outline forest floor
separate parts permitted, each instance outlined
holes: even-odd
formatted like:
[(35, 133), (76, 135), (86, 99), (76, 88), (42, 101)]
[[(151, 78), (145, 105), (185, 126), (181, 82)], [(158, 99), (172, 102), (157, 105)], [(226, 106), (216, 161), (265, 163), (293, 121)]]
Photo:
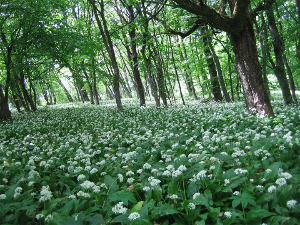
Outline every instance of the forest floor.
[(124, 113), (119, 113), (110, 101), (98, 106), (78, 104), (69, 104), (40, 108), (37, 113), (14, 115), (14, 120), (7, 122), (0, 122), (0, 222), (4, 224), (176, 224), (299, 224), (300, 206), (300, 105), (284, 106), (281, 99), (273, 101), (276, 118), (260, 117), (245, 114), (245, 107), (243, 103), (209, 103), (189, 102), (187, 106), (173, 105), (167, 108), (156, 109), (152, 104), (140, 109), (136, 101), (124, 101)]

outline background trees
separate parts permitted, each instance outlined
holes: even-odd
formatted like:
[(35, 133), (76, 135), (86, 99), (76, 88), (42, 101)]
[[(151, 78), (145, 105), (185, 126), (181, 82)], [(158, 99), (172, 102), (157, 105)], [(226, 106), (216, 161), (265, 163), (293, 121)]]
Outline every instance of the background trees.
[(0, 93), (0, 119), (6, 119), (11, 117), (8, 106), (14, 107), (19, 111), (35, 111), (39, 104), (54, 104), (58, 102), (87, 101), (93, 104), (99, 104), (102, 99), (115, 99), (119, 110), (123, 110), (121, 98), (138, 98), (141, 106), (145, 105), (147, 99), (153, 99), (157, 107), (161, 107), (161, 102), (166, 106), (179, 99), (183, 101), (190, 99), (205, 101), (212, 98), (216, 101), (230, 101), (239, 99), (241, 91), (245, 97), (248, 113), (254, 108), (261, 114), (273, 115), (268, 89), (281, 89), (285, 104), (297, 103), (295, 91), (299, 86), (299, 59), (297, 52), (299, 45), (299, 6), (294, 2), (280, 0), (274, 1), (242, 1), (238, 0), (222, 1), (194, 1), (168, 0), (146, 1), (128, 0), (48, 1), (41, 5), (37, 0), (16, 1), (1, 0), (0, 30), (1, 34), (0, 77), (1, 88)]

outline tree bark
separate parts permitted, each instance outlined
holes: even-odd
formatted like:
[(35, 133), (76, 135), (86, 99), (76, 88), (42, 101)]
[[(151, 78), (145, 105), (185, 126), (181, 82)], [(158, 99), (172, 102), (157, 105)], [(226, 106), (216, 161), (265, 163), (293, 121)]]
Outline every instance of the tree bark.
[(74, 101), (71, 95), (62, 82), (58, 77), (58, 82), (59, 84), (63, 89), (69, 101), (69, 102), (73, 102)]
[(211, 40), (209, 40), (209, 45), (210, 51), (213, 57), (214, 61), (216, 65), (217, 70), (220, 83), (223, 94), (223, 95), (225, 98), (226, 102), (230, 102), (231, 101), (229, 95), (227, 91), (225, 82), (223, 76), (222, 69), (220, 63), (219, 58), (216, 54), (214, 48), (212, 44), (212, 42), (211, 38), (209, 37), (207, 37)]
[[(107, 25), (104, 13), (104, 4), (103, 0), (101, 0), (100, 5), (100, 12), (97, 7), (95, 0), (87, 0), (91, 3), (101, 35), (106, 49), (109, 55), (112, 64), (113, 70), (113, 84), (114, 94), (118, 110), (123, 113), (123, 108), (121, 100), (120, 87), (119, 80), (120, 82), (120, 74), (117, 62), (113, 45), (109, 31)], [(100, 21), (99, 15), (100, 14), (101, 19)]]
[(231, 39), (233, 50), (235, 54), (236, 62), (236, 67), (240, 77), (243, 87), (247, 108), (248, 113), (251, 113), (251, 109), (256, 109), (260, 115), (265, 115), (274, 116), (274, 114), (269, 97), (266, 89), (263, 84), (263, 80), (260, 66), (258, 61), (258, 57), (256, 44), (254, 32), (253, 28), (252, 23), (249, 17), (245, 22), (244, 30), (238, 34), (231, 34)]
[(8, 102), (5, 97), (3, 93), (2, 83), (1, 85), (0, 83), (0, 120), (7, 120), (12, 118), (10, 109), (9, 108)]
[[(231, 10), (231, 18), (225, 15), (212, 7), (205, 4), (201, 1), (196, 3), (195, 1), (189, 0), (173, 0), (178, 6), (200, 17), (201, 21), (215, 28), (228, 32), (231, 36), (231, 43), (236, 60), (236, 67), (242, 82), (247, 105), (247, 111), (250, 112), (251, 108), (255, 108), (260, 115), (274, 116), (274, 114), (269, 97), (263, 83), (261, 69), (258, 61), (258, 57), (256, 43), (251, 17), (248, 11), (251, 0), (228, 0)], [(264, 2), (267, 4), (272, 4), (273, 0), (269, 2)]]
[(223, 99), (221, 92), (220, 85), (218, 80), (218, 76), (215, 64), (213, 58), (213, 57), (209, 48), (209, 42), (208, 37), (206, 33), (206, 29), (204, 28), (202, 28), (203, 33), (202, 38), (203, 42), (205, 46), (204, 52), (206, 57), (207, 65), (209, 70), (210, 76), (212, 92), (214, 97), (215, 102), (216, 101), (222, 101)]
[(287, 78), (285, 71), (284, 64), (283, 56), (284, 52), (284, 43), (282, 38), (279, 34), (276, 24), (274, 14), (272, 8), (271, 9), (267, 11), (267, 15), (269, 24), (269, 28), (273, 41), (273, 46), (275, 57), (274, 71), (277, 78), (282, 91), (282, 93), (285, 104), (292, 104), (293, 102)]

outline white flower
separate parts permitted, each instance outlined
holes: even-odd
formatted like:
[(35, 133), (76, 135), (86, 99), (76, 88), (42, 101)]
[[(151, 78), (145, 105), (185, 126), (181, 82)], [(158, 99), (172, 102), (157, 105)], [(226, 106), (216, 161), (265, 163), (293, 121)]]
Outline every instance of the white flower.
[(49, 186), (42, 186), (42, 188), (40, 194), (41, 196), (39, 200), (41, 202), (43, 202), (50, 199), (52, 197), (52, 193), (49, 189)]
[(168, 177), (172, 176), (172, 174), (169, 170), (165, 170), (162, 174), (162, 176), (167, 176)]
[(150, 187), (146, 186), (144, 188), (143, 186), (143, 191), (149, 191), (150, 189)]
[(172, 172), (172, 177), (177, 177), (181, 175), (183, 173), (179, 170), (176, 170)]
[(50, 214), (45, 218), (45, 222), (48, 222), (53, 219), (53, 215), (51, 214)]
[(77, 197), (73, 194), (72, 194), (67, 198), (74, 199)]
[(125, 214), (127, 212), (127, 208), (125, 207), (123, 207), (123, 202), (120, 202), (117, 204), (112, 208), (112, 212), (115, 214)]
[(277, 185), (282, 186), (286, 184), (287, 183), (285, 178), (278, 178), (275, 182)]
[(141, 174), (143, 171), (143, 169), (138, 169), (137, 172), (139, 174)]
[(232, 217), (232, 213), (227, 211), (227, 212), (224, 213), (224, 216), (227, 218), (231, 218)]
[(133, 178), (128, 178), (127, 181), (130, 185), (131, 184), (133, 183), (135, 179)]
[(296, 206), (297, 202), (296, 200), (291, 200), (287, 201), (287, 207), (290, 209), (294, 208)]
[(180, 165), (177, 170), (182, 171), (180, 172), (185, 171), (187, 170), (187, 169), (185, 165)]
[(174, 194), (171, 195), (167, 198), (174, 199), (178, 199), (179, 198), (178, 195)]
[(123, 175), (121, 174), (117, 174), (117, 176), (120, 182), (123, 182)]
[(197, 194), (196, 192), (193, 196), (193, 200), (195, 200), (198, 196), (202, 195), (201, 194), (197, 192)]
[(85, 181), (81, 184), (79, 185), (83, 188), (86, 189), (92, 188), (96, 185), (92, 182), (87, 180)]
[(38, 220), (44, 217), (45, 216), (41, 213), (39, 214), (38, 214), (35, 216), (37, 220)]
[(23, 189), (20, 187), (18, 187), (15, 189), (14, 198), (19, 198), (17, 197), (21, 196), (21, 193)]
[(2, 179), (2, 180), (5, 184), (8, 183), (8, 180), (5, 178)]
[(6, 199), (7, 196), (5, 194), (1, 194), (0, 196), (0, 200), (2, 200)]
[(194, 210), (196, 207), (194, 203), (190, 203), (189, 202), (188, 207), (190, 210)]
[(158, 179), (153, 178), (155, 177), (149, 177), (148, 180), (150, 182), (150, 186), (156, 186), (160, 183), (162, 182)]
[(126, 175), (126, 176), (130, 176), (134, 175), (134, 171), (133, 173), (131, 170), (127, 172)]
[(80, 181), (84, 179), (85, 177), (85, 175), (81, 174), (79, 176), (78, 174), (77, 180)]
[(83, 197), (89, 198), (91, 196), (89, 194), (82, 191), (80, 191), (76, 194), (78, 195), (76, 196)]
[(243, 174), (248, 172), (249, 171), (239, 168), (237, 168), (234, 172), (238, 175), (239, 174)]
[(235, 196), (239, 196), (240, 194), (240, 192), (238, 191), (236, 191), (232, 194)]
[(272, 170), (271, 169), (267, 169), (266, 172), (268, 174), (272, 172)]
[(268, 188), (268, 193), (270, 194), (274, 192), (276, 190), (276, 186), (272, 185)]
[(138, 212), (135, 212), (131, 213), (128, 217), (128, 219), (132, 221), (132, 220), (136, 220), (136, 219), (140, 218), (140, 214)]
[(143, 169), (150, 169), (151, 167), (152, 166), (148, 163), (146, 163), (143, 165)]
[(98, 169), (96, 168), (94, 168), (90, 170), (90, 174), (93, 174), (98, 172)]
[(228, 186), (226, 185), (230, 184), (230, 179), (226, 179), (224, 180), (225, 184), (223, 185)]
[(292, 178), (292, 175), (291, 174), (287, 172), (282, 172), (284, 173), (280, 173), (279, 176), (285, 178), (287, 180)]

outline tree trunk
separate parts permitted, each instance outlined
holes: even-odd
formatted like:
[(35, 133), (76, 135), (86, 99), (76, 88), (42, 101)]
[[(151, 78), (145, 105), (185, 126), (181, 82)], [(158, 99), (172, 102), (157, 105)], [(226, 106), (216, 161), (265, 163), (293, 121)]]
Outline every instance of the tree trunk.
[(180, 93), (180, 94), (182, 101), (183, 105), (185, 105), (184, 97), (183, 96), (181, 87), (179, 77), (177, 70), (176, 64), (175, 62), (173, 50), (171, 40), (169, 36), (169, 40), (171, 48), (171, 54), (174, 68), (177, 81)]
[[(91, 3), (96, 19), (102, 38), (103, 42), (108, 53), (112, 64), (113, 70), (113, 84), (114, 94), (118, 110), (122, 112), (123, 108), (121, 100), (120, 87), (119, 80), (120, 82), (120, 74), (117, 62), (113, 45), (109, 31), (107, 25), (104, 13), (104, 4), (103, 0), (101, 0), (100, 5), (100, 10), (97, 8), (95, 0), (87, 0)], [(100, 22), (99, 14), (100, 14), (101, 20)]]
[(273, 46), (275, 57), (274, 71), (277, 78), (282, 91), (282, 93), (285, 104), (292, 104), (293, 102), (287, 78), (284, 67), (283, 52), (284, 54), (284, 43), (281, 36), (279, 34), (276, 24), (274, 14), (272, 9), (271, 9), (269, 10), (268, 10), (267, 14), (269, 25), (270, 32), (273, 40)]
[(269, 96), (266, 89), (263, 84), (263, 80), (260, 66), (258, 61), (258, 57), (256, 44), (254, 32), (251, 20), (247, 17), (244, 22), (243, 30), (239, 34), (231, 33), (231, 41), (236, 61), (236, 67), (240, 77), (243, 87), (247, 108), (248, 113), (251, 113), (251, 109), (256, 109), (260, 115), (264, 115), (275, 116), (271, 105)]
[(7, 120), (12, 118), (8, 103), (8, 102), (5, 97), (3, 93), (2, 84), (0, 84), (0, 120)]
[(31, 99), (26, 88), (25, 83), (25, 79), (23, 71), (21, 71), (20, 76), (19, 82), (20, 82), (21, 89), (23, 93), (24, 98), (29, 104), (32, 111), (36, 111), (37, 110), (33, 101), (32, 98)]
[(130, 18), (130, 22), (131, 22), (129, 30), (129, 31), (131, 50), (132, 67), (135, 83), (136, 81), (137, 86), (138, 94), (140, 101), (140, 106), (145, 106), (145, 92), (138, 67), (138, 57), (136, 41), (136, 35), (135, 24), (131, 24), (135, 22), (134, 21), (135, 17), (133, 9), (131, 5), (130, 5), (126, 8), (129, 10)]
[[(298, 34), (298, 41), (296, 45), (296, 50), (298, 59), (300, 59), (300, 31)], [(298, 22), (299, 27), (300, 25), (300, 0), (297, 0), (297, 6)]]
[(73, 102), (74, 101), (71, 95), (62, 82), (58, 77), (58, 82), (59, 84), (63, 89), (69, 101), (69, 102)]
[(153, 58), (154, 59), (157, 72), (157, 80), (159, 92), (160, 98), (162, 99), (164, 106), (167, 106), (167, 98), (165, 90), (164, 78), (164, 74), (163, 73), (161, 59), (159, 54), (156, 50), (156, 58), (157, 59)]
[(222, 71), (220, 63), (219, 58), (216, 54), (214, 48), (212, 44), (212, 42), (211, 38), (209, 36), (208, 38), (210, 39), (209, 42), (209, 47), (215, 63), (216, 65), (217, 70), (219, 79), (221, 86), (222, 91), (225, 98), (226, 102), (230, 102), (231, 101), (229, 95), (227, 91), (225, 82), (224, 80)]
[(220, 85), (218, 79), (218, 77), (215, 64), (211, 53), (209, 47), (209, 42), (208, 37), (206, 33), (206, 30), (202, 30), (204, 34), (202, 35), (202, 39), (205, 46), (205, 50), (204, 50), (208, 67), (209, 70), (211, 83), (212, 87), (212, 91), (214, 98), (215, 101), (222, 101), (223, 99), (221, 92)]

